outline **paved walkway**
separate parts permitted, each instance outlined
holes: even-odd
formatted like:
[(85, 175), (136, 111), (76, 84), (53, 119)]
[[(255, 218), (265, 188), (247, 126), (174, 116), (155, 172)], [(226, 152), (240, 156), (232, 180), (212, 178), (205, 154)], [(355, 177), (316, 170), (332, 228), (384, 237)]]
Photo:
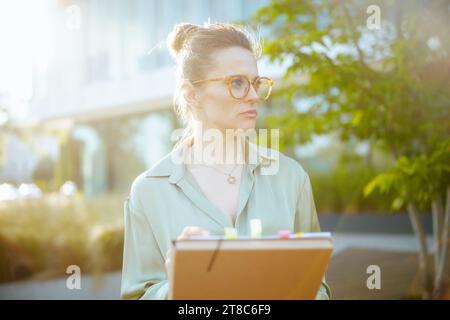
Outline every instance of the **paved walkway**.
[[(360, 234), (354, 233), (350, 234), (344, 233), (333, 233), (334, 247), (333, 255), (335, 255), (346, 249), (356, 247), (370, 249), (376, 249), (388, 251), (400, 251), (412, 253), (418, 252), (418, 244), (415, 236), (406, 234)], [(432, 248), (432, 236), (427, 236), (428, 248)]]
[[(343, 234), (333, 233), (335, 250), (327, 274), (327, 279), (333, 291), (333, 299), (404, 299), (418, 296), (417, 251), (417, 243), (415, 237), (411, 235), (372, 234)], [(120, 290), (120, 272), (106, 274), (100, 278), (92, 276), (82, 276), (81, 290), (70, 290), (66, 288), (66, 278), (44, 281), (30, 281), (11, 283), (0, 285), (0, 299), (118, 299)], [(374, 264), (381, 267), (382, 290), (367, 290), (366, 282), (368, 275), (366, 271), (368, 266)], [(431, 246), (431, 238), (427, 238), (429, 242)]]

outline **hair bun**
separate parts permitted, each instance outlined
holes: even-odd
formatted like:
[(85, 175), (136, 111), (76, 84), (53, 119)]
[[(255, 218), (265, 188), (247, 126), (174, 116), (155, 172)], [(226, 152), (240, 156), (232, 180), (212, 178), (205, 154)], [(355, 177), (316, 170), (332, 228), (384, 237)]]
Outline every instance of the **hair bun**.
[(167, 44), (172, 55), (176, 58), (179, 53), (182, 49), (187, 40), (187, 39), (191, 37), (193, 33), (194, 33), (201, 28), (197, 25), (189, 23), (180, 23), (175, 25), (173, 30), (168, 34)]

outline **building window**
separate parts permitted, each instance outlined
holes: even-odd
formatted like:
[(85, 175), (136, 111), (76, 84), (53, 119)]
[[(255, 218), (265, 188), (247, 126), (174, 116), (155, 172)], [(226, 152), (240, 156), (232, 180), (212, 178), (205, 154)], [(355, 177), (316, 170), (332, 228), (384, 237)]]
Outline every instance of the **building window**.
[(103, 52), (87, 58), (87, 82), (100, 82), (110, 80), (111, 76), (110, 71), (110, 58), (108, 52)]

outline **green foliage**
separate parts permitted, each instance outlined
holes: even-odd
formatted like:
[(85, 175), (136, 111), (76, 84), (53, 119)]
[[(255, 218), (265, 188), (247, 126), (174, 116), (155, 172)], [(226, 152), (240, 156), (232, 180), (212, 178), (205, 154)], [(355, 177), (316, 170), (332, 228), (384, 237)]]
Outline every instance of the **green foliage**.
[(376, 188), (385, 193), (393, 191), (397, 196), (392, 203), (392, 208), (398, 210), (408, 201), (413, 201), (424, 208), (437, 197), (442, 196), (450, 178), (450, 141), (447, 140), (440, 143), (436, 149), (429, 155), (423, 154), (413, 158), (400, 157), (395, 165), (387, 171), (375, 177), (364, 189), (364, 194), (369, 196)]
[[(450, 28), (449, 0), (440, 0), (429, 2), (361, 1), (347, 1), (283, 0), (274, 1), (257, 12), (253, 22), (257, 25), (270, 26), (270, 33), (264, 44), (264, 53), (270, 61), (286, 63), (288, 67), (282, 82), (274, 91), (274, 101), (278, 101), (279, 110), (266, 121), (272, 127), (283, 128), (280, 146), (284, 148), (311, 141), (312, 135), (337, 132), (343, 142), (353, 139), (368, 142), (383, 149), (389, 157), (394, 158), (396, 165), (373, 180), (365, 190), (366, 196), (376, 189), (395, 193), (393, 208), (400, 209), (408, 197), (424, 205), (437, 195), (442, 193), (448, 182), (448, 168), (443, 161), (448, 161), (448, 149), (450, 126), (450, 38), (447, 33)], [(381, 14), (381, 29), (371, 31), (367, 26), (367, 7), (373, 4), (379, 5)], [(301, 101), (307, 102), (308, 108), (299, 107)]]
[(363, 165), (355, 167), (351, 167), (342, 163), (330, 172), (324, 173), (309, 171), (317, 210), (320, 213), (338, 213), (347, 214), (370, 213), (383, 213), (390, 212), (389, 197), (384, 196), (379, 193), (374, 192), (366, 198), (362, 191), (365, 185), (370, 182), (372, 178), (378, 171), (374, 168), (368, 168)]
[(69, 265), (78, 265), (83, 271), (88, 273), (120, 270), (122, 263), (123, 241), (123, 221), (122, 212), (124, 196), (99, 196), (94, 199), (85, 199), (81, 197), (68, 198), (58, 195), (47, 195), (43, 198), (22, 200), (0, 203), (0, 282), (12, 281), (31, 277), (42, 278), (65, 275), (66, 269)]
[(390, 202), (392, 199), (392, 193), (388, 192), (384, 194), (376, 191), (366, 197), (363, 192), (364, 187), (376, 175), (383, 171), (386, 164), (379, 161), (378, 155), (372, 151), (364, 156), (357, 154), (353, 151), (354, 147), (347, 144), (343, 146), (333, 141), (334, 147), (319, 150), (315, 157), (299, 159), (300, 161), (309, 174), (311, 181), (316, 205), (318, 213), (343, 213), (347, 214), (370, 213), (383, 213), (390, 212)]

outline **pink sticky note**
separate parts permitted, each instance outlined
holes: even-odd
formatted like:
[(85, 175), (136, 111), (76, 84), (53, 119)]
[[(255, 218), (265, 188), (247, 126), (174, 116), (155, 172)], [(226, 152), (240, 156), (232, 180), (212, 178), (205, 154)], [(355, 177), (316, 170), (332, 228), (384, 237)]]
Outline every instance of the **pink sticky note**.
[(280, 230), (278, 233), (278, 237), (281, 239), (288, 239), (291, 233), (291, 231), (289, 230)]

